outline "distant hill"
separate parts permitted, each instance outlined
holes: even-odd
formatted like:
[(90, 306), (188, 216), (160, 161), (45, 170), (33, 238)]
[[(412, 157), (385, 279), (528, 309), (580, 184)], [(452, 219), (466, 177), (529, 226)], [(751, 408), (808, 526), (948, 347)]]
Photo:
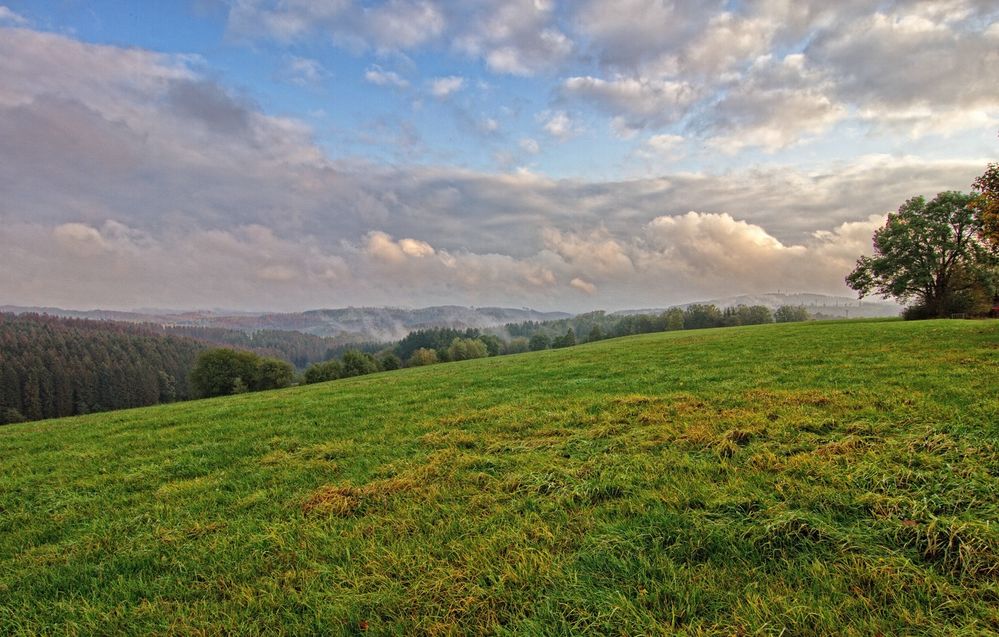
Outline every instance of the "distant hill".
[(387, 341), (398, 340), (415, 330), (432, 327), (448, 327), (458, 329), (494, 327), (513, 322), (556, 320), (573, 316), (563, 312), (541, 312), (526, 308), (440, 306), (412, 309), (404, 308), (352, 307), (336, 309), (319, 309), (296, 313), (259, 313), (204, 311), (150, 310), (127, 312), (101, 310), (68, 310), (51, 307), (0, 306), (0, 311), (17, 314), (36, 313), (69, 318), (82, 318), (158, 324), (165, 326), (224, 328), (250, 332), (261, 330), (297, 331), (318, 336), (334, 336), (349, 337), (356, 341)]
[[(809, 293), (764, 293), (739, 295), (680, 304), (683, 308), (696, 303), (713, 304), (721, 308), (743, 305), (761, 305), (774, 309), (783, 305), (804, 306), (814, 318), (870, 318), (899, 316), (903, 306), (891, 302), (878, 300), (860, 300), (848, 297)], [(665, 311), (666, 307), (641, 309), (625, 310), (612, 313), (618, 315), (650, 314)]]
[[(527, 308), (473, 307), (450, 305), (420, 308), (356, 307), (310, 310), (294, 313), (243, 312), (218, 310), (185, 311), (181, 310), (144, 309), (131, 311), (93, 310), (70, 310), (53, 307), (30, 307), (8, 305), (0, 307), (0, 312), (17, 314), (36, 313), (59, 317), (157, 324), (166, 327), (223, 328), (252, 334), (262, 330), (299, 332), (321, 337), (336, 337), (343, 343), (386, 342), (398, 340), (415, 330), (442, 327), (464, 330), (469, 328), (486, 329), (513, 323), (555, 321), (576, 316), (567, 312), (542, 312)], [(869, 300), (860, 301), (847, 297), (807, 293), (768, 293), (751, 295), (742, 295), (678, 304), (681, 308), (695, 303), (712, 303), (721, 308), (739, 305), (764, 305), (772, 309), (785, 305), (803, 305), (815, 318), (866, 318), (898, 316), (902, 306), (888, 302)], [(621, 310), (609, 314), (620, 316), (661, 313), (664, 307)]]

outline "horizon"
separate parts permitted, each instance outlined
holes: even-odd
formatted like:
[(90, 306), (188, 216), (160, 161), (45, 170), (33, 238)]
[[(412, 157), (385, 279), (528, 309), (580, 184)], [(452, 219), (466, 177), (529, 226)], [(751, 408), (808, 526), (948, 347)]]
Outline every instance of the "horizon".
[(0, 288), (0, 300), (21, 306), (75, 308), (225, 307), (234, 312), (287, 313), (342, 307), (526, 307), (573, 313), (655, 307), (784, 289), (851, 297), (844, 280), (886, 216), (913, 196), (968, 189), (996, 153), (999, 124), (999, 7), (977, 0), (895, 2), (827, 7), (824, 3), (592, 1), (492, 0), (474, 5), (438, 0), (311, 3), (204, 0), (176, 3), (60, 3), (0, 0)]
[(526, 311), (542, 314), (564, 314), (575, 316), (596, 312), (612, 314), (623, 312), (652, 312), (698, 304), (721, 304), (725, 308), (726, 302), (743, 297), (786, 297), (809, 296), (825, 297), (829, 300), (848, 302), (853, 306), (878, 305), (902, 308), (896, 301), (874, 296), (855, 298), (839, 295), (829, 295), (805, 291), (791, 292), (778, 291), (749, 294), (736, 294), (724, 297), (695, 299), (667, 305), (639, 307), (633, 306), (612, 308), (606, 307), (594, 307), (577, 312), (553, 308), (518, 306), (444, 304), (436, 305), (366, 305), (318, 306), (287, 310), (217, 308), (197, 307), (185, 308), (145, 307), (46, 306), (11, 303), (0, 303), (0, 311), (13, 310), (52, 310), (83, 313), (105, 312), (150, 315), (160, 314), (165, 316), (202, 313), (218, 316), (301, 314), (312, 312), (349, 310), (386, 310), (417, 311), (440, 308), (453, 308), (473, 310), (496, 309)]

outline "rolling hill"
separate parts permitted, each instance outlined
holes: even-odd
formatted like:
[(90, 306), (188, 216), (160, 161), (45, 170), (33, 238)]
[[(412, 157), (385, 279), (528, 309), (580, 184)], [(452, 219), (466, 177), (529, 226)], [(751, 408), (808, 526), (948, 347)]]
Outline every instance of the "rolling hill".
[(144, 310), (125, 312), (102, 310), (68, 310), (50, 307), (29, 307), (6, 305), (0, 307), (0, 311), (16, 314), (30, 313), (45, 314), (58, 317), (148, 323), (164, 326), (181, 327), (217, 328), (251, 332), (264, 330), (281, 331), (296, 331), (320, 337), (349, 337), (356, 341), (391, 341), (400, 339), (411, 331), (431, 327), (446, 327), (460, 329), (494, 327), (513, 322), (555, 320), (572, 316), (563, 312), (542, 312), (526, 308), (435, 306), (422, 308), (356, 307), (311, 310), (293, 313), (267, 313), (212, 311)]
[(5, 634), (615, 634), (989, 634), (999, 631), (999, 323), (982, 321), (837, 321), (661, 333), (605, 341), (564, 349), (402, 370), (311, 386), (0, 428), (0, 633)]

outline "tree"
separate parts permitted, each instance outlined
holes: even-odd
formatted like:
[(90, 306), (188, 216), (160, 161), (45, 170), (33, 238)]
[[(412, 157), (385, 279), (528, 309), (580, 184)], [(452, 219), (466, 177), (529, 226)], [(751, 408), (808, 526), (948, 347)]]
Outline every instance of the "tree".
[(158, 370), (157, 375), (159, 398), (159, 402), (173, 402), (176, 398), (176, 383), (174, 378), (170, 374), (162, 370)]
[(388, 371), (400, 369), (402, 366), (401, 358), (390, 352), (386, 352), (378, 357), (377, 361), (380, 369), (384, 371)]
[(592, 342), (601, 340), (605, 338), (602, 328), (599, 324), (595, 324), (591, 328), (586, 340), (588, 342)]
[(977, 193), (975, 201), (976, 215), (980, 237), (985, 242), (995, 251), (999, 251), (999, 163), (990, 163), (984, 173), (975, 180), (973, 188)]
[(987, 253), (976, 232), (974, 196), (952, 191), (940, 193), (928, 203), (923, 197), (913, 197), (903, 204), (896, 213), (889, 214), (885, 225), (874, 232), (874, 255), (861, 257), (853, 270), (846, 278), (846, 283), (862, 297), (875, 293), (885, 298), (892, 297), (902, 302), (914, 301), (922, 316), (941, 317), (953, 312), (970, 289), (982, 285), (988, 262)]
[(574, 330), (570, 327), (564, 335), (555, 339), (552, 344), (552, 348), (559, 348), (570, 347), (576, 345), (576, 340)]
[(683, 323), (685, 329), (697, 329), (715, 327), (720, 325), (722, 320), (722, 313), (714, 304), (691, 304), (683, 311)]
[(343, 367), (340, 361), (334, 359), (327, 361), (314, 364), (307, 368), (304, 374), (304, 383), (309, 384), (330, 381), (343, 377)]
[(526, 337), (515, 337), (505, 344), (503, 350), (504, 354), (514, 354), (526, 352), (530, 350), (529, 341)]
[(774, 315), (768, 307), (761, 305), (755, 305), (751, 306), (739, 305), (736, 309), (741, 325), (750, 325), (774, 323)]
[(379, 371), (377, 362), (371, 354), (355, 350), (349, 350), (342, 356), (343, 377), (350, 377), (369, 374)]
[(412, 367), (428, 365), (434, 364), (438, 362), (437, 352), (433, 349), (429, 348), (419, 348), (413, 352), (408, 361), (408, 366)]
[(806, 309), (802, 306), (781, 305), (774, 313), (774, 320), (778, 323), (801, 322), (810, 320), (810, 316)]
[(10, 424), (24, 422), (26, 419), (19, 411), (11, 407), (6, 407), (4, 408), (0, 408), (0, 425), (5, 424)]
[(476, 338), (455, 338), (447, 349), (447, 358), (451, 361), (457, 361), (485, 357), (489, 354), (486, 346), (482, 341)]
[(276, 358), (259, 358), (257, 362), (256, 373), (249, 388), (255, 391), (281, 388), (290, 386), (294, 378), (294, 368), (290, 363)]
[(539, 333), (530, 337), (529, 344), (529, 349), (532, 351), (538, 351), (548, 349), (551, 345), (551, 339), (546, 335)]
[(217, 348), (204, 351), (198, 357), (190, 375), (190, 382), (196, 395), (202, 397), (229, 395), (241, 386), (249, 388), (256, 374), (258, 356), (250, 352), (240, 351), (224, 348)]
[(666, 331), (674, 331), (684, 329), (684, 313), (682, 309), (674, 307), (667, 310), (664, 314), (664, 326)]
[(495, 334), (482, 334), (477, 338), (486, 345), (488, 356), (496, 356), (500, 354), (502, 346), (501, 340)]

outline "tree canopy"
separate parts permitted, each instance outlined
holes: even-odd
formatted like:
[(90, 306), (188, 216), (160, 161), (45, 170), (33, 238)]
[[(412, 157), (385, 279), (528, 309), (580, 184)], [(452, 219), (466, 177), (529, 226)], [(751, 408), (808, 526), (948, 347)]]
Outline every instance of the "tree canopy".
[(846, 278), (846, 283), (862, 297), (874, 293), (904, 302), (915, 301), (921, 315), (939, 317), (955, 312), (972, 311), (976, 292), (985, 286), (989, 260), (976, 231), (974, 196), (954, 191), (940, 193), (930, 201), (918, 195), (905, 202), (896, 213), (889, 214), (886, 223), (874, 233), (874, 255), (861, 257), (855, 268)]
[(986, 171), (974, 181), (973, 187), (977, 194), (975, 204), (980, 235), (983, 241), (990, 245), (993, 250), (999, 251), (999, 163), (988, 164)]

